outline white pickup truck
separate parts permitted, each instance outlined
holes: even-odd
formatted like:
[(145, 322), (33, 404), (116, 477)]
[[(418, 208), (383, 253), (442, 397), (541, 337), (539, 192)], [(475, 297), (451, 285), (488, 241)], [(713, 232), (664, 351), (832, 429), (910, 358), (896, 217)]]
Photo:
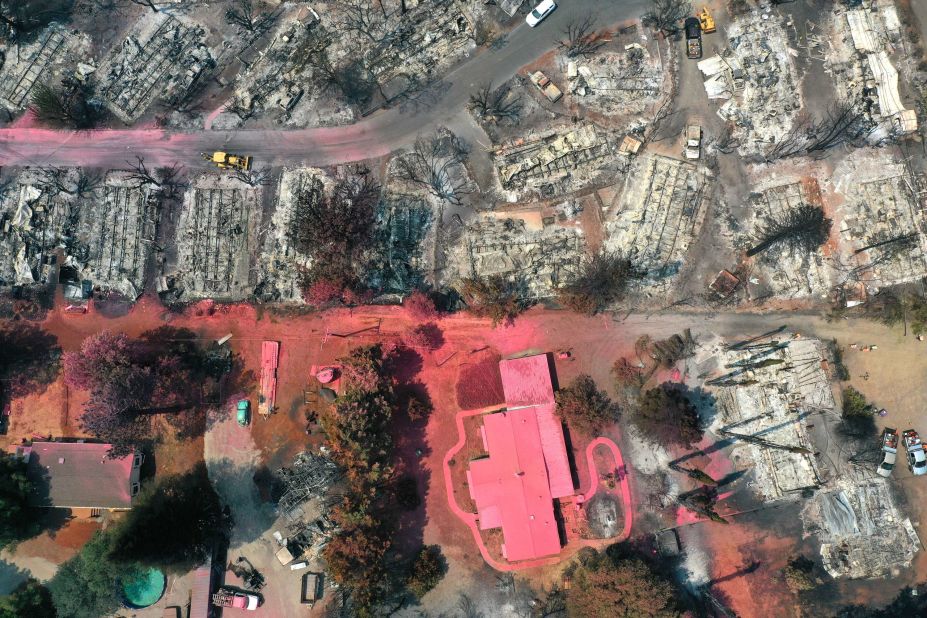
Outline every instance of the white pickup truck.
[(909, 467), (914, 475), (918, 476), (927, 474), (927, 454), (925, 454), (923, 443), (917, 432), (913, 429), (908, 429), (903, 432), (902, 439), (907, 455)]
[(697, 160), (700, 158), (702, 135), (702, 130), (700, 125), (687, 125), (685, 136), (686, 141), (685, 152), (685, 157), (690, 160)]
[(888, 478), (891, 474), (896, 462), (897, 458), (898, 435), (896, 430), (892, 428), (884, 428), (881, 439), (882, 445), (881, 453), (882, 458), (877, 471), (878, 475)]

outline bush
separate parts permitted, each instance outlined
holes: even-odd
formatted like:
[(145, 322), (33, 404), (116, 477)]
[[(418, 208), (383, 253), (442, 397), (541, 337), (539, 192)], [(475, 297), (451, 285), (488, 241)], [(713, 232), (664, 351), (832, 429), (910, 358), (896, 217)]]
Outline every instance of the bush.
[(816, 587), (816, 583), (813, 576), (814, 564), (811, 560), (802, 556), (798, 556), (790, 559), (787, 565), (782, 571), (786, 584), (790, 590), (794, 593), (810, 590)]
[(557, 408), (558, 415), (571, 426), (589, 434), (594, 434), (599, 432), (603, 426), (616, 422), (619, 416), (619, 410), (604, 391), (598, 390), (594, 381), (589, 375), (581, 374), (575, 378), (571, 384), (556, 394)]
[(430, 545), (423, 548), (419, 553), (414, 563), (406, 586), (416, 598), (421, 599), (443, 579), (446, 570), (442, 553), (440, 547), (436, 545)]
[(433, 322), (423, 324), (419, 324), (408, 331), (403, 337), (405, 345), (412, 348), (423, 349), (427, 351), (432, 351), (441, 347), (444, 343), (443, 331)]
[(697, 408), (693, 404), (681, 386), (670, 384), (664, 384), (643, 393), (631, 421), (646, 435), (657, 442), (662, 444), (683, 446), (689, 448), (702, 439), (703, 433)]
[(403, 306), (406, 311), (413, 319), (425, 322), (435, 320), (439, 315), (434, 302), (430, 296), (422, 291), (416, 290), (404, 300)]
[(518, 283), (510, 281), (501, 275), (492, 275), (484, 278), (476, 277), (463, 279), (460, 291), (469, 312), (477, 316), (490, 318), (494, 326), (500, 323), (510, 323), (527, 308), (527, 304), (522, 301)]

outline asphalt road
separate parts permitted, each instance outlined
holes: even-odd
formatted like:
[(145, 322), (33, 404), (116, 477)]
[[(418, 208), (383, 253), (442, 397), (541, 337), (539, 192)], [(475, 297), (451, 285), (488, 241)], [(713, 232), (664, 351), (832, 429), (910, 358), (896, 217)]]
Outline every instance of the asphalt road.
[(138, 155), (154, 166), (177, 162), (192, 168), (206, 165), (199, 157), (200, 152), (218, 149), (251, 154), (259, 165), (326, 165), (357, 161), (384, 155), (412, 142), (418, 134), (447, 123), (464, 109), (470, 95), (478, 85), (491, 81), (496, 84), (506, 81), (522, 67), (554, 48), (563, 31), (571, 20), (592, 13), (600, 27), (636, 18), (646, 10), (649, 0), (562, 0), (557, 10), (535, 29), (522, 22), (494, 47), (480, 52), (448, 74), (419, 105), (383, 110), (349, 126), (295, 130), (200, 131), (189, 133), (166, 132), (159, 130), (106, 130), (80, 133), (21, 128), (0, 128), (0, 165), (71, 166), (118, 166)]

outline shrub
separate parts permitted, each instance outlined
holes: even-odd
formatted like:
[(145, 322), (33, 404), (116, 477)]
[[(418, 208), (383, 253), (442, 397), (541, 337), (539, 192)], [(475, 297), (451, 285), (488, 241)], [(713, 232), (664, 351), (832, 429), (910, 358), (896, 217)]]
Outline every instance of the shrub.
[(589, 375), (581, 374), (575, 378), (571, 384), (556, 394), (558, 415), (570, 425), (586, 433), (593, 434), (599, 432), (603, 426), (617, 421), (619, 414), (618, 409), (605, 392), (597, 389), (595, 382)]

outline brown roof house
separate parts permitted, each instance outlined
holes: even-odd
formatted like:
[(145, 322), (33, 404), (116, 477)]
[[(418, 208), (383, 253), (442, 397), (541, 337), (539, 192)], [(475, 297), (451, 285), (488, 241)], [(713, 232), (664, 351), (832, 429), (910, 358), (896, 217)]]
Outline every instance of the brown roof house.
[(127, 510), (132, 508), (132, 500), (139, 490), (139, 476), (143, 456), (138, 453), (115, 459), (106, 458), (111, 445), (81, 442), (34, 442), (31, 446), (17, 447), (17, 454), (21, 454), (28, 464), (28, 474), (35, 487), (29, 503), (33, 506), (51, 508), (70, 508), (79, 516), (85, 509), (91, 517), (104, 510)]

